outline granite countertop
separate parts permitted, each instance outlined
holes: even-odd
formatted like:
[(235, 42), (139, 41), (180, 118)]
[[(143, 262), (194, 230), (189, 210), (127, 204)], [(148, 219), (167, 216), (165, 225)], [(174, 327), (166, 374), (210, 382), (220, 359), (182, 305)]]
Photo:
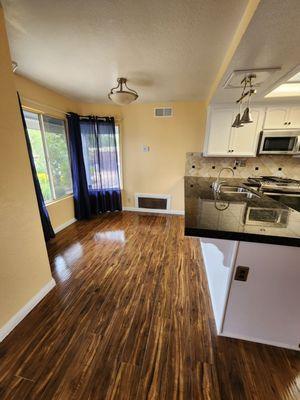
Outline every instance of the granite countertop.
[[(190, 236), (206, 237), (244, 241), (276, 244), (292, 246), (300, 246), (300, 213), (277, 201), (272, 199), (266, 195), (260, 194), (257, 196), (248, 197), (242, 193), (223, 193), (217, 194), (212, 190), (211, 185), (217, 178), (208, 178), (185, 176), (185, 235)], [(234, 178), (230, 179), (225, 179), (227, 185), (234, 186), (241, 186), (247, 188), (244, 184), (245, 179), (238, 179)]]

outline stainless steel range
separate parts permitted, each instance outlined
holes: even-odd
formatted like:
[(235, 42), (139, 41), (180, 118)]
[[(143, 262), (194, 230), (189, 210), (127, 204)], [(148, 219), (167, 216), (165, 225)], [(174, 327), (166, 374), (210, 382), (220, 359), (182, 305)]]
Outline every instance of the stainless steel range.
[(278, 201), (300, 212), (300, 180), (270, 176), (263, 176), (261, 177), (248, 177), (248, 185), (261, 191), (265, 194)]

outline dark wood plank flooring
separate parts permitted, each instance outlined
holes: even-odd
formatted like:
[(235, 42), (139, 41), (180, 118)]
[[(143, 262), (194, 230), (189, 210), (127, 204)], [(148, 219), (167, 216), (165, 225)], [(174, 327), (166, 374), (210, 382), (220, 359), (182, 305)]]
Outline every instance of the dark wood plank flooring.
[(276, 400), (291, 400), (300, 399), (300, 354), (297, 352), (216, 336), (204, 269), (202, 263), (198, 239), (183, 237), (183, 218), (178, 216), (146, 215), (124, 212), (103, 216), (88, 222), (78, 222), (61, 232), (48, 246), (50, 260), (57, 286), (0, 345), (0, 399), (17, 400), (35, 399), (40, 400), (61, 399), (65, 400), (144, 399)]

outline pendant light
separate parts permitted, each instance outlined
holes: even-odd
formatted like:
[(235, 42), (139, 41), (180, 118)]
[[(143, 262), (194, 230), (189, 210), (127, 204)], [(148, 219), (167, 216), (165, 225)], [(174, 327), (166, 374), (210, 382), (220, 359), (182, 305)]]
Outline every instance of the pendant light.
[[(128, 88), (127, 83), (126, 85), (127, 79), (125, 78), (118, 78), (117, 80), (118, 84), (117, 86), (111, 89), (109, 95), (108, 93), (108, 98), (115, 103), (119, 105), (126, 105), (131, 103), (137, 99), (138, 95), (136, 91), (132, 89)], [(125, 86), (125, 91), (124, 89)]]
[(242, 124), (253, 123), (253, 121), (250, 111), (249, 107), (248, 106), (245, 110), (241, 119), (241, 122)]
[[(256, 78), (256, 74), (251, 74), (247, 76), (241, 81), (241, 84), (244, 84), (243, 89), (241, 96), (236, 102), (240, 106), (239, 108), (239, 112), (236, 116), (234, 121), (232, 125), (232, 127), (238, 128), (244, 126), (244, 124), (252, 123), (253, 121), (250, 110), (250, 102), (252, 94), (256, 93), (256, 89), (253, 89), (252, 79)], [(247, 106), (243, 113), (242, 118), (241, 115), (241, 108), (244, 97), (248, 97)], [(247, 87), (250, 89), (246, 92)]]
[(237, 128), (243, 127), (244, 126), (242, 121), (241, 118), (241, 102), (239, 105), (239, 112), (236, 116), (234, 121), (232, 125), (232, 127)]

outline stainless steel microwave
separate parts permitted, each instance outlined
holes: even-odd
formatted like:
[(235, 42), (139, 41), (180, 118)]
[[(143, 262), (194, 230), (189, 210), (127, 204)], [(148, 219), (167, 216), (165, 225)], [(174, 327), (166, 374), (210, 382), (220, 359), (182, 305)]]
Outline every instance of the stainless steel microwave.
[(260, 139), (258, 149), (258, 154), (300, 154), (300, 131), (286, 130), (269, 130), (267, 131), (262, 131), (260, 135)]

